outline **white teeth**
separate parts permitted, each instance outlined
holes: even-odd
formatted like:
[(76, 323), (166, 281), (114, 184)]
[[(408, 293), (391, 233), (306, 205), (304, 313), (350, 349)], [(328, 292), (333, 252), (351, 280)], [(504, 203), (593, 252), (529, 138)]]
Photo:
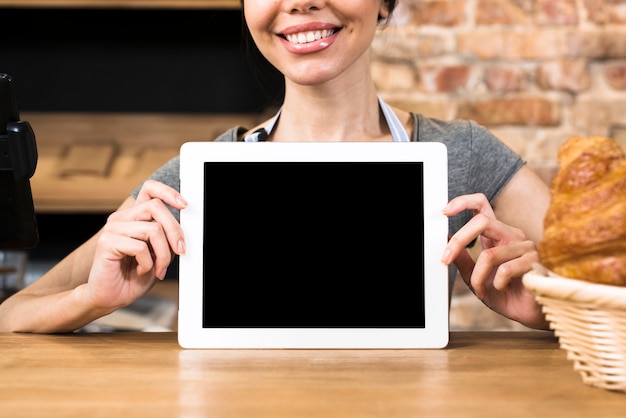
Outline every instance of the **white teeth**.
[(302, 32), (301, 33), (286, 35), (287, 40), (292, 43), (301, 44), (315, 41), (324, 38), (331, 36), (334, 32), (334, 30), (320, 30), (316, 31)]

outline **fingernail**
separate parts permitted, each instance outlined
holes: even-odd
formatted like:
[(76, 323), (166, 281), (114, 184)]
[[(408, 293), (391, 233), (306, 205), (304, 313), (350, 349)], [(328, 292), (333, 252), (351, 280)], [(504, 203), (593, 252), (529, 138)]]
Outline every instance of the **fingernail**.
[(451, 252), (449, 248), (446, 248), (441, 259), (442, 262), (447, 265), (448, 264), (450, 263)]
[(180, 195), (179, 194), (176, 198), (176, 201), (182, 209), (188, 205), (188, 202)]
[(185, 253), (186, 249), (186, 247), (184, 241), (181, 239), (180, 239), (177, 244), (178, 250), (178, 254), (180, 255)]

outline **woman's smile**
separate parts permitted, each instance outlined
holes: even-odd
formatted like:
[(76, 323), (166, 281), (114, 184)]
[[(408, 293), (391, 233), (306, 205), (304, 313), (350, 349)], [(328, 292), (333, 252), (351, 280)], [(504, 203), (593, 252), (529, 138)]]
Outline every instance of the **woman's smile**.
[(341, 27), (336, 27), (326, 27), (311, 29), (302, 29), (294, 28), (279, 35), (285, 42), (284, 42), (288, 50), (295, 53), (309, 53), (318, 51), (326, 48), (334, 42), (335, 36), (341, 29)]
[(329, 37), (334, 33), (334, 29), (328, 30), (324, 30), (310, 31), (306, 32), (302, 32), (294, 34), (285, 35), (286, 39), (290, 42), (299, 44), (310, 43), (320, 39)]

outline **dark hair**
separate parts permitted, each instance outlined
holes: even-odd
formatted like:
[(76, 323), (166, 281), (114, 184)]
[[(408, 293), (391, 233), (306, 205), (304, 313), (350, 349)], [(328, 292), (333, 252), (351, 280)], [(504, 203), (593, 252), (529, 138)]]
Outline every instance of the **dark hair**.
[[(381, 17), (379, 17), (379, 22), (383, 21), (383, 22), (387, 23), (391, 17), (395, 8), (397, 5), (398, 0), (385, 0), (386, 5), (387, 3), (388, 12), (388, 16), (385, 20)], [(242, 4), (243, 4), (243, 0), (242, 0)]]
[(241, 46), (242, 50), (252, 74), (261, 90), (268, 100), (269, 107), (279, 107), (284, 98), (284, 76), (265, 58), (256, 45), (250, 33), (245, 17), (243, 6), (244, 0), (241, 0)]
[[(249, 65), (251, 68), (253, 76), (256, 78), (259, 85), (273, 105), (278, 106), (282, 103), (284, 96), (284, 80), (282, 75), (261, 53), (254, 42), (249, 31), (245, 18), (243, 7), (244, 0), (241, 0), (241, 43), (243, 51), (248, 60)], [(384, 0), (388, 9), (388, 17), (383, 19), (382, 15), (378, 17), (379, 24), (387, 24), (393, 13), (399, 0)], [(274, 88), (277, 85), (281, 85), (279, 89)], [(283, 79), (282, 83), (277, 82)]]

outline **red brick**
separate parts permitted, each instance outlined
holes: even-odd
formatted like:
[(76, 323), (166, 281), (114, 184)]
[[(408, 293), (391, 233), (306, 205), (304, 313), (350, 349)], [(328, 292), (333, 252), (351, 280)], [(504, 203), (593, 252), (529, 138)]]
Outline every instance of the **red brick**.
[(626, 24), (626, 1), (622, 0), (614, 0), (607, 5), (608, 11), (608, 19), (610, 23), (619, 24)]
[(607, 66), (604, 71), (604, 76), (608, 84), (613, 88), (617, 90), (626, 90), (626, 65), (616, 64)]
[(464, 119), (471, 119), (480, 124), (487, 126), (510, 125), (539, 126), (557, 126), (561, 121), (561, 114), (559, 104), (555, 102), (539, 98), (493, 98), (479, 101), (460, 103), (457, 117)]
[(473, 31), (469, 33), (464, 32), (457, 35), (457, 43), (459, 53), (465, 55), (472, 55), (482, 59), (493, 59), (502, 55), (505, 45), (503, 33), (501, 30), (482, 30), (480, 31)]
[(603, 41), (606, 46), (607, 55), (602, 58), (626, 58), (626, 25), (622, 29), (614, 29), (606, 30), (603, 34)]
[(419, 58), (439, 56), (449, 53), (451, 48), (448, 44), (443, 36), (436, 34), (405, 33), (400, 31), (396, 33), (389, 32), (382, 36), (375, 38), (372, 44), (372, 48), (373, 56), (387, 59), (404, 60), (408, 58)]
[(518, 91), (523, 89), (526, 82), (526, 73), (524, 69), (518, 65), (491, 65), (486, 68), (484, 78), (485, 83), (490, 90), (503, 92), (512, 91)]
[(414, 18), (414, 23), (419, 26), (426, 25), (449, 26), (455, 26), (467, 23), (466, 14), (467, 0), (419, 0), (413, 2)]
[(458, 53), (474, 55), (481, 59), (488, 59), (503, 58), (516, 60), (527, 59), (542, 59), (559, 57), (563, 55), (564, 37), (567, 35), (560, 31), (552, 30), (529, 30), (522, 32), (518, 32), (507, 30), (483, 30), (466, 33), (460, 33), (457, 37)]
[(603, 24), (607, 22), (608, 18), (604, 0), (584, 0), (583, 5), (586, 10), (588, 20), (596, 24)]
[(626, 58), (626, 28), (613, 28), (604, 30), (575, 30), (568, 33), (566, 37), (566, 50), (564, 55), (572, 57), (603, 58), (603, 59), (612, 58)]
[(536, 0), (536, 13), (535, 18), (537, 23), (541, 25), (574, 25), (578, 24), (578, 13), (576, 0)]
[(527, 25), (530, 19), (527, 13), (518, 2), (507, 0), (478, 0), (476, 4), (475, 18), (478, 25)]
[(587, 65), (587, 61), (583, 59), (576, 59), (572, 60), (558, 60), (542, 63), (537, 70), (537, 84), (542, 88), (548, 90), (561, 90), (573, 92), (580, 92), (588, 89), (590, 85), (590, 77)]
[(420, 90), (426, 92), (454, 92), (465, 87), (470, 74), (471, 69), (467, 66), (463, 65), (449, 66), (443, 67), (427, 66), (419, 68), (420, 82)]

